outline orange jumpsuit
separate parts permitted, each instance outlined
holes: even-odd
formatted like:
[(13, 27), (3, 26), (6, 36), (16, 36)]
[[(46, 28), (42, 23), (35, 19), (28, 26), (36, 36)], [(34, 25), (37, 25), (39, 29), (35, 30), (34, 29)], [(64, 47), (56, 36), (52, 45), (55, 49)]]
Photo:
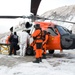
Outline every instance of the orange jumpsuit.
[(35, 58), (39, 58), (42, 57), (42, 42), (43, 42), (41, 34), (42, 34), (40, 29), (36, 29), (32, 35), (31, 36), (36, 39), (33, 40), (35, 41), (34, 48), (36, 55), (35, 53)]
[(35, 51), (34, 44), (35, 46), (35, 40), (30, 44), (31, 48), (32, 46)]
[(7, 43), (5, 44), (10, 44), (9, 40), (10, 38), (10, 36), (7, 37), (5, 42)]
[(46, 54), (46, 50), (48, 49), (46, 49), (48, 38), (49, 37), (47, 33), (45, 36), (45, 38), (43, 42), (43, 50), (44, 48), (43, 54)]

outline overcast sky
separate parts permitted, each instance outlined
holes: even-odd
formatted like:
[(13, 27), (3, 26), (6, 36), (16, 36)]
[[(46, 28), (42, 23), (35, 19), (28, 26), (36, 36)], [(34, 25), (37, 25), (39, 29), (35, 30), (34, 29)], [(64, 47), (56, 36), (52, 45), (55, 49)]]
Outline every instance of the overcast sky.
[[(30, 15), (30, 1), (32, 0), (0, 0), (0, 15)], [(71, 5), (75, 4), (75, 0), (42, 0), (39, 7), (38, 12), (37, 14), (40, 15), (49, 10), (57, 8), (63, 6), (67, 5)], [(21, 21), (23, 20), (21, 19), (0, 19), (0, 33), (6, 32), (10, 30), (9, 29), (11, 26), (18, 25), (20, 20)]]

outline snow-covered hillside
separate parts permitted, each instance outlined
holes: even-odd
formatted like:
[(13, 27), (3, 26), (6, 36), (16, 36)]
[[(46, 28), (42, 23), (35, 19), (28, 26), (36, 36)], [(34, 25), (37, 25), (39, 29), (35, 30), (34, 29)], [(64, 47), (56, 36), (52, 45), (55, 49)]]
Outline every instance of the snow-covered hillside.
[[(70, 5), (72, 6), (67, 6), (59, 7), (59, 8), (48, 11), (43, 14), (42, 13), (42, 17), (48, 18), (56, 20), (60, 20), (65, 21), (75, 22), (75, 5)], [(75, 33), (75, 24), (68, 23), (64, 22), (56, 21), (50, 20), (53, 22), (59, 25), (61, 25), (65, 27), (66, 27), (71, 30), (72, 28), (72, 32)]]

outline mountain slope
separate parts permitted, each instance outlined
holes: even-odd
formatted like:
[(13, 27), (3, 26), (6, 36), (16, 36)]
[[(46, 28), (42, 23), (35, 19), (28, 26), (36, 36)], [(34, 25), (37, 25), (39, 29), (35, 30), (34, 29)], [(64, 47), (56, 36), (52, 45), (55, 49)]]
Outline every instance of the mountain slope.
[[(56, 9), (50, 10), (46, 12), (43, 14), (42, 13), (42, 17), (48, 18), (56, 20), (60, 20), (65, 21), (75, 22), (75, 5), (69, 5), (71, 6), (66, 6), (60, 7)], [(56, 21), (50, 20), (60, 25), (65, 26), (69, 29), (72, 29), (72, 32), (75, 33), (75, 24), (68, 23), (64, 22)]]

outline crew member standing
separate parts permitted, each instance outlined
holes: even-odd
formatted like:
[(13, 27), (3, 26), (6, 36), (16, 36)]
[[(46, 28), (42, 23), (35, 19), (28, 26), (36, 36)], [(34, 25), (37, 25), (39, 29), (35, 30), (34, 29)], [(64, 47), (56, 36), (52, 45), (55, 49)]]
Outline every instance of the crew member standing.
[(25, 56), (26, 52), (27, 45), (30, 43), (30, 36), (24, 29), (23, 31), (18, 33), (20, 42), (19, 41), (20, 45), (20, 56)]
[(5, 42), (7, 43), (5, 44), (10, 44), (10, 39), (9, 41), (10, 38), (13, 34), (13, 27), (11, 27), (10, 30), (10, 35), (7, 36), (9, 37), (7, 37)]
[(48, 32), (44, 30), (42, 35), (43, 41), (43, 57), (41, 58), (46, 59), (46, 51), (47, 49), (46, 48), (49, 36), (48, 37)]
[(35, 31), (34, 32), (31, 36), (32, 36), (35, 42), (34, 47), (33, 47), (35, 50), (35, 56), (36, 60), (34, 61), (33, 62), (33, 63), (37, 63), (42, 62), (42, 41), (43, 43), (42, 36), (42, 31), (39, 24), (37, 24), (33, 27), (35, 27)]
[(16, 55), (16, 47), (18, 43), (18, 37), (16, 32), (14, 32), (14, 34), (10, 36), (10, 40), (9, 38), (10, 44), (10, 50), (9, 55), (12, 55), (12, 51), (14, 50), (14, 55)]

